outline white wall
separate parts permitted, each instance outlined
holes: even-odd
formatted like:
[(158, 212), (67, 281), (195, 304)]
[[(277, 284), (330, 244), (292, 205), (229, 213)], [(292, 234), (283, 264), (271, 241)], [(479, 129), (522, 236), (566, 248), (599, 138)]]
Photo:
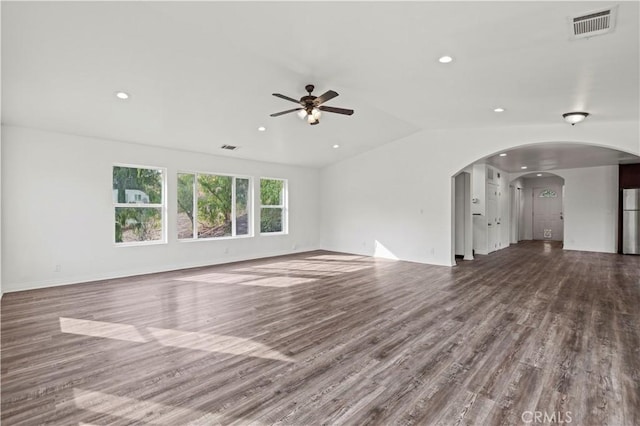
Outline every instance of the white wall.
[(465, 221), (465, 173), (461, 173), (455, 177), (455, 230), (456, 228), (455, 236), (455, 255), (460, 255), (464, 256), (465, 250), (465, 235), (464, 231)]
[(476, 201), (471, 204), (473, 231), (473, 249), (476, 254), (488, 254), (488, 239), (486, 209), (486, 190), (487, 168), (485, 164), (474, 164), (472, 168), (471, 183), (472, 181), (472, 198)]
[(524, 179), (519, 178), (512, 181), (510, 185), (514, 188), (513, 193), (514, 198), (512, 201), (511, 228), (512, 238), (511, 243), (516, 243), (521, 240), (524, 240), (525, 233), (524, 224), (526, 214), (525, 209), (524, 187), (525, 189)]
[(564, 249), (575, 250), (617, 253), (618, 174), (618, 166), (604, 166), (585, 169), (573, 169), (558, 171), (556, 173), (565, 179), (564, 197), (565, 231)]
[[(319, 174), (317, 170), (171, 150), (162, 148), (40, 131), (31, 129), (2, 126), (2, 214), (3, 290), (8, 291), (167, 270), (289, 253), (296, 247), (298, 251), (317, 249), (319, 224)], [(210, 241), (178, 242), (176, 234), (176, 174), (179, 170), (227, 173), (286, 178), (289, 184), (289, 235)], [(113, 243), (114, 221), (112, 202), (112, 163), (167, 167), (168, 207), (168, 244), (130, 247), (118, 247)], [(255, 230), (260, 228), (257, 213), (254, 217)], [(259, 188), (259, 179), (254, 179), (254, 189)], [(54, 272), (55, 265), (61, 265), (61, 272)]]
[[(599, 167), (553, 170), (553, 173), (564, 178), (564, 249), (575, 250), (614, 253), (617, 253), (617, 220), (618, 198), (618, 166), (603, 166)], [(525, 183), (527, 191), (525, 197), (531, 201), (531, 186)], [(529, 230), (524, 239), (531, 239), (530, 224)], [(525, 205), (525, 210), (531, 212), (529, 207)], [(516, 173), (512, 178), (519, 177)]]
[[(2, 220), (2, 193), (1, 189), (2, 185), (1, 181), (2, 169), (1, 165), (2, 163), (2, 136), (0, 131), (0, 224)], [(3, 294), (2, 275), (2, 248), (0, 243), (0, 300)], [(0, 99), (2, 99), (2, 87), (1, 83), (2, 79), (1, 75), (2, 63), (1, 58), (2, 56), (0, 51)], [(2, 22), (2, 1), (0, 1), (0, 22)], [(2, 226), (0, 225), (0, 241), (2, 241)], [(1, 106), (2, 102), (0, 102), (0, 117), (2, 117), (2, 110)], [(1, 37), (1, 30), (0, 33), (0, 46), (2, 46)]]
[[(322, 217), (321, 246), (326, 249), (373, 255), (377, 240), (399, 259), (444, 265), (454, 265), (451, 230), (454, 219), (452, 209), (452, 177), (468, 165), (489, 155), (518, 146), (547, 142), (576, 142), (608, 147), (640, 155), (638, 122), (600, 123), (593, 121), (579, 126), (571, 126), (561, 123), (549, 126), (519, 126), (499, 128), (455, 129), (420, 132), (324, 168), (321, 174), (322, 200)], [(597, 244), (581, 244), (580, 247), (604, 247), (602, 235), (594, 235)]]

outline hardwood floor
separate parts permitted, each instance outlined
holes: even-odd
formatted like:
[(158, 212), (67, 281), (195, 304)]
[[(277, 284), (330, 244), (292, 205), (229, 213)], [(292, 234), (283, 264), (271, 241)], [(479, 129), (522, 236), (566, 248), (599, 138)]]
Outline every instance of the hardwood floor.
[(119, 425), (130, 424), (202, 425), (221, 424), (531, 424), (571, 423), (581, 425), (640, 425), (640, 257), (564, 251), (555, 243), (525, 242), (488, 256), (450, 268), (324, 252), (313, 252), (263, 260), (9, 294), (2, 297), (1, 424)]

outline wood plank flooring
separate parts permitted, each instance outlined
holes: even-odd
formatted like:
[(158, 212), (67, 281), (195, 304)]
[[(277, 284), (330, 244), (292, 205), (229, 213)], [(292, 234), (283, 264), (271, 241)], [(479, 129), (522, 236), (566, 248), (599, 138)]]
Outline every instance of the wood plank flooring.
[(283, 257), (114, 280), (6, 294), (1, 301), (1, 424), (111, 425), (146, 424), (178, 425), (249, 424), (317, 425), (321, 424), (484, 425), (517, 424), (640, 425), (640, 257), (565, 251), (556, 243), (524, 242), (494, 254), (450, 268), (319, 251)]

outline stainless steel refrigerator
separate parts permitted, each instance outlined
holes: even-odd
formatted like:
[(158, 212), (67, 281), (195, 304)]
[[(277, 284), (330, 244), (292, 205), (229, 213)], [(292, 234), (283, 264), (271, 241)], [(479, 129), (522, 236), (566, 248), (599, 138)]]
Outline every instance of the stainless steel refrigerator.
[(623, 254), (640, 254), (640, 189), (623, 189)]

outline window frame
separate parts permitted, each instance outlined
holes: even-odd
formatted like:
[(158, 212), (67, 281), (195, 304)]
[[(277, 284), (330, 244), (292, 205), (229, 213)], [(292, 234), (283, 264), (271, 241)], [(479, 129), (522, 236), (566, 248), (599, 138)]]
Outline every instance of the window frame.
[[(194, 176), (194, 183), (192, 187), (193, 195), (193, 205), (194, 219), (192, 231), (192, 237), (182, 238), (176, 233), (177, 241), (182, 242), (211, 241), (234, 239), (249, 238), (254, 237), (253, 222), (253, 177), (248, 175), (211, 172), (189, 171), (179, 170), (176, 174), (176, 186), (178, 181), (178, 175), (187, 174)], [(232, 194), (231, 206), (232, 220), (232, 235), (228, 236), (214, 237), (198, 237), (198, 220), (198, 175), (220, 176), (232, 178), (231, 190)], [(236, 235), (237, 230), (236, 219), (236, 179), (248, 179), (247, 209), (247, 234), (240, 235)], [(177, 206), (176, 211), (176, 224), (179, 212)]]
[[(112, 212), (115, 216), (116, 208), (155, 208), (160, 210), (161, 216), (161, 238), (157, 240), (142, 241), (116, 242), (116, 236), (115, 229), (112, 229), (113, 235), (113, 243), (115, 247), (127, 247), (153, 245), (167, 244), (168, 240), (168, 229), (167, 188), (167, 168), (165, 167), (123, 163), (112, 163), (111, 168), (111, 192)], [(119, 203), (113, 201), (113, 169), (116, 167), (155, 170), (159, 170), (162, 176), (161, 185), (161, 203), (144, 203), (140, 202), (130, 203)]]
[[(260, 188), (259, 201), (260, 220), (261, 218), (263, 208), (276, 208), (282, 210), (282, 231), (266, 232), (259, 231), (261, 236), (265, 236), (288, 235), (289, 231), (288, 194), (288, 179), (284, 178), (269, 177), (261, 176), (259, 179)], [(283, 182), (282, 196), (281, 199), (282, 204), (278, 205), (262, 205), (261, 186), (261, 180), (275, 180)]]

